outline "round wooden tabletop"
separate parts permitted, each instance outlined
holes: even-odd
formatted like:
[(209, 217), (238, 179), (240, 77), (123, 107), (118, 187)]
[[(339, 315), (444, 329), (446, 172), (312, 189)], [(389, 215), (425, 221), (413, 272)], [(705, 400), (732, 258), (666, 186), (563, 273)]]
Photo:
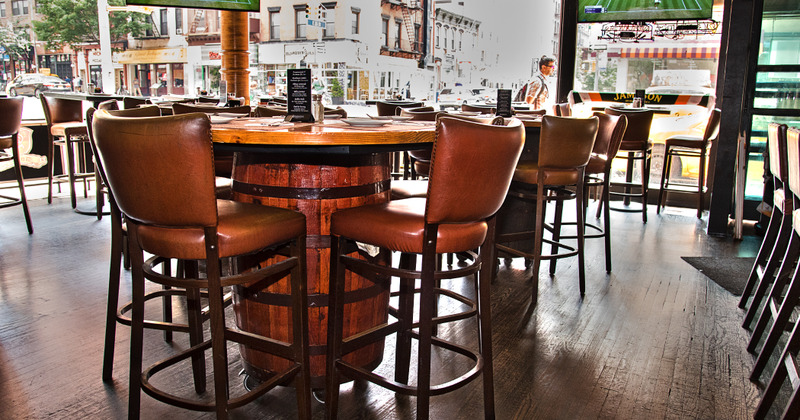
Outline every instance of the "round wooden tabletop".
[(352, 126), (340, 120), (326, 120), (321, 123), (287, 123), (275, 118), (238, 118), (225, 123), (212, 124), (212, 140), (217, 143), (287, 146), (307, 145), (312, 146), (345, 146), (432, 143), (435, 137), (435, 123), (423, 121), (405, 122), (394, 122), (381, 126)]

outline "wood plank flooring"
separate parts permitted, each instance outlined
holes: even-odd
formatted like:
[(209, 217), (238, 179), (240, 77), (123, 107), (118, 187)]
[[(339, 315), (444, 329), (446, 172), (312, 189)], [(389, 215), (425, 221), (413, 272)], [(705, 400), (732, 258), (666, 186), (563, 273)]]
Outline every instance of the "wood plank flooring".
[[(750, 257), (757, 252), (759, 237), (747, 237), (744, 241), (710, 238), (704, 232), (706, 223), (696, 220), (692, 210), (667, 209), (660, 217), (651, 212), (648, 224), (642, 224), (640, 215), (613, 212), (613, 274), (605, 274), (602, 241), (587, 242), (587, 292), (584, 300), (579, 299), (576, 262), (562, 259), (554, 279), (541, 269), (538, 306), (531, 307), (530, 273), (520, 258), (501, 268), (492, 290), (493, 334), (497, 419), (750, 419), (762, 391), (747, 379), (754, 358), (745, 351), (748, 334), (740, 325), (743, 316), (734, 297), (682, 260), (681, 256), (737, 255)], [(28, 236), (20, 207), (0, 210), (0, 419), (126, 418), (127, 412), (128, 327), (118, 327), (114, 383), (106, 384), (101, 381), (105, 302), (107, 286), (110, 221), (72, 213), (67, 198), (59, 198), (50, 206), (43, 200), (31, 201), (35, 234)], [(415, 401), (368, 384), (356, 383), (342, 386), (340, 419), (414, 418)], [(481, 380), (447, 396), (432, 398), (432, 419), (472, 419), (482, 417)], [(293, 389), (280, 389), (233, 413), (233, 419), (281, 419), (297, 417)], [(142, 418), (209, 419), (212, 414), (191, 412), (165, 405), (143, 395)], [(179, 334), (172, 345), (164, 342), (158, 332), (146, 332), (145, 364), (154, 362), (189, 344)], [(444, 365), (435, 371), (436, 378), (458, 370), (463, 361), (434, 351), (434, 360)], [(443, 337), (474, 332), (475, 323), (466, 321), (439, 329)], [(174, 372), (167, 383), (192, 395), (190, 373)], [(130, 272), (123, 273), (123, 300), (129, 296)], [(314, 418), (323, 418), (324, 405), (313, 402)], [(469, 282), (452, 281), (449, 287), (458, 288)], [(231, 350), (231, 363), (236, 366), (237, 351)], [(387, 346), (387, 361), (392, 355), (392, 344)], [(392, 366), (386, 362), (379, 369), (386, 372)], [(473, 345), (473, 337), (458, 340)], [(234, 394), (241, 381), (233, 379)]]

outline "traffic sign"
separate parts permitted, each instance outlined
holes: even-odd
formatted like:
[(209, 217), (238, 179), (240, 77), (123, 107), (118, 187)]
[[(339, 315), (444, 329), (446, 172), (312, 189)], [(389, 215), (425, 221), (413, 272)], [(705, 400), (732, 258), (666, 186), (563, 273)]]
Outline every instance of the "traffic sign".
[(326, 28), (326, 22), (318, 20), (312, 19), (308, 19), (306, 23), (310, 26), (316, 26), (322, 28)]

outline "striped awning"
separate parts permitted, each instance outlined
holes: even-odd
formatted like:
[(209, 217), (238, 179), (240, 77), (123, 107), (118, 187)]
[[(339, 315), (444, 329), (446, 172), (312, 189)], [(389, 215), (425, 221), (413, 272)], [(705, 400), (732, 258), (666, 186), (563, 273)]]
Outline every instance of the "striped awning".
[(683, 58), (706, 59), (715, 59), (719, 57), (719, 47), (633, 47), (627, 48), (620, 48), (619, 57), (624, 58)]

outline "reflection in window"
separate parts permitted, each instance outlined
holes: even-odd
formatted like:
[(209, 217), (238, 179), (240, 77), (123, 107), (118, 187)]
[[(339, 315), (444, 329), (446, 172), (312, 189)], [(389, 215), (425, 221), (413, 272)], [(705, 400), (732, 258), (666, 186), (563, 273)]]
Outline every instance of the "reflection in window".
[(29, 12), (29, 0), (12, 0), (11, 4), (12, 8), (12, 16), (27, 15)]
[(295, 21), (296, 25), (295, 30), (295, 39), (304, 39), (307, 37), (306, 32), (307, 24), (307, 20), (305, 16), (305, 8), (296, 8), (295, 11)]

